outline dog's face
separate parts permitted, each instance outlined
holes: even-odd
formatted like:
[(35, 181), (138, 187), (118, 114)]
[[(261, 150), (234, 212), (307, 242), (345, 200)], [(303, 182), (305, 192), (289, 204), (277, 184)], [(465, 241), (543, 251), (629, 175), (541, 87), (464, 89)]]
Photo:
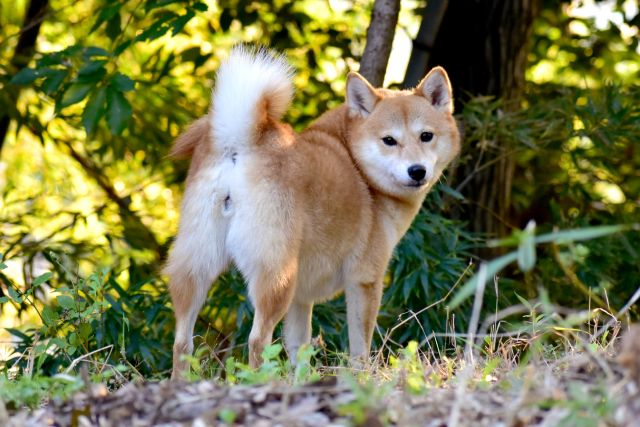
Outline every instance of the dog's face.
[(434, 68), (413, 91), (394, 91), (374, 88), (358, 73), (350, 73), (347, 85), (347, 104), (352, 123), (349, 140), (351, 152), (372, 186), (385, 193), (403, 197), (423, 194), (433, 185), (447, 165), (453, 160), (460, 150), (459, 132), (452, 114), (452, 96), (450, 83), (444, 69)]

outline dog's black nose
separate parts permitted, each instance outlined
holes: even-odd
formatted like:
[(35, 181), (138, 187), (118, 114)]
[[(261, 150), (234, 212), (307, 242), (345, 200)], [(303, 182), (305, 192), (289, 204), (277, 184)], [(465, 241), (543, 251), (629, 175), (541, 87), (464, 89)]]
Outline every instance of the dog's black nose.
[(412, 179), (416, 181), (420, 181), (424, 178), (426, 174), (426, 170), (425, 167), (419, 164), (414, 164), (408, 168), (408, 174)]

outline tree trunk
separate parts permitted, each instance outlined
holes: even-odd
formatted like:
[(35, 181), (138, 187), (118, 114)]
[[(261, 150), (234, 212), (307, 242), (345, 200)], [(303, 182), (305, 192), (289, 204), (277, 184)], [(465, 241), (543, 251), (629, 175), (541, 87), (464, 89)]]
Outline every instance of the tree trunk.
[(365, 77), (373, 86), (378, 87), (383, 84), (385, 74), (391, 49), (399, 14), (400, 6), (400, 0), (375, 0), (370, 26), (367, 31), (366, 47), (361, 60), (359, 73)]
[(416, 38), (413, 42), (412, 50), (408, 66), (403, 84), (403, 88), (412, 88), (418, 85), (418, 84), (425, 75), (428, 67), (430, 53), (434, 46), (435, 40), (440, 28), (443, 18), (448, 6), (448, 0), (429, 0), (425, 8), (422, 17), (422, 21)]
[[(15, 72), (23, 68), (29, 64), (35, 52), (35, 47), (38, 34), (48, 6), (48, 0), (30, 0), (28, 7), (11, 63), (11, 67)], [(11, 118), (7, 112), (0, 112), (0, 154), (7, 133)], [(20, 90), (14, 86), (8, 87), (11, 102), (17, 102)]]
[[(458, 0), (448, 2), (434, 40), (429, 38), (435, 28), (421, 30), (413, 47), (427, 51), (429, 68), (440, 64), (446, 69), (452, 81), (457, 109), (472, 95), (491, 95), (505, 100), (505, 108), (518, 108), (518, 101), (524, 88), (527, 57), (533, 21), (539, 11), (539, 0)], [(472, 230), (493, 237), (506, 235), (512, 226), (517, 226), (511, 204), (512, 183), (515, 163), (509, 147), (503, 146), (498, 140), (488, 146), (477, 141), (467, 141), (475, 146), (466, 145), (473, 159), (483, 158), (481, 166), (491, 162), (491, 166), (478, 171), (475, 162), (460, 167), (456, 174), (466, 179), (473, 176), (462, 190), (469, 203), (460, 217), (468, 221)], [(423, 65), (419, 63), (421, 55), (412, 55), (409, 71), (424, 67), (424, 54), (422, 54)], [(438, 16), (430, 15), (427, 9), (424, 19), (433, 21), (432, 27), (438, 23)], [(404, 82), (408, 85), (416, 84), (408, 74)], [(424, 75), (428, 69), (422, 69), (420, 74)]]

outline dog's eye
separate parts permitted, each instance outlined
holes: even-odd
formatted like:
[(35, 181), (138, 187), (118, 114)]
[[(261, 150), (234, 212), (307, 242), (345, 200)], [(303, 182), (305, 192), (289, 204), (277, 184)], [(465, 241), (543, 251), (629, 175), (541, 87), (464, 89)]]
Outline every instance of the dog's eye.
[(386, 136), (382, 138), (383, 143), (388, 146), (393, 146), (397, 145), (397, 141), (392, 137), (390, 136)]
[(421, 141), (424, 142), (429, 142), (433, 139), (433, 135), (434, 136), (432, 132), (422, 132), (420, 136)]

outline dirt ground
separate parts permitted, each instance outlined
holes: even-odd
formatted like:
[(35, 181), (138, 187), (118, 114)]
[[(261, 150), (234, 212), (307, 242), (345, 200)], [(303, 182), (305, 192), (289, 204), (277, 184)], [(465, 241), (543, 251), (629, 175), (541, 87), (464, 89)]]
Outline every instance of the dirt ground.
[[(353, 381), (329, 376), (317, 383), (292, 388), (281, 383), (254, 386), (242, 385), (230, 386), (211, 381), (188, 383), (172, 383), (168, 381), (140, 384), (131, 383), (111, 394), (102, 386), (93, 386), (91, 391), (78, 394), (66, 401), (52, 402), (40, 409), (9, 414), (0, 407), (0, 425), (11, 427), (24, 426), (99, 426), (103, 427), (130, 426), (205, 426), (246, 425), (254, 427), (273, 426), (345, 426), (349, 425), (376, 426), (557, 426), (640, 426), (640, 394), (634, 366), (619, 357), (611, 360), (581, 353), (553, 363), (540, 362), (530, 365), (517, 378), (493, 379), (479, 383), (473, 379), (464, 380), (464, 371), (444, 386), (426, 388), (418, 394), (412, 394), (399, 382), (392, 386), (376, 385), (375, 381), (361, 387)], [(640, 353), (628, 355), (635, 361), (640, 361)]]

